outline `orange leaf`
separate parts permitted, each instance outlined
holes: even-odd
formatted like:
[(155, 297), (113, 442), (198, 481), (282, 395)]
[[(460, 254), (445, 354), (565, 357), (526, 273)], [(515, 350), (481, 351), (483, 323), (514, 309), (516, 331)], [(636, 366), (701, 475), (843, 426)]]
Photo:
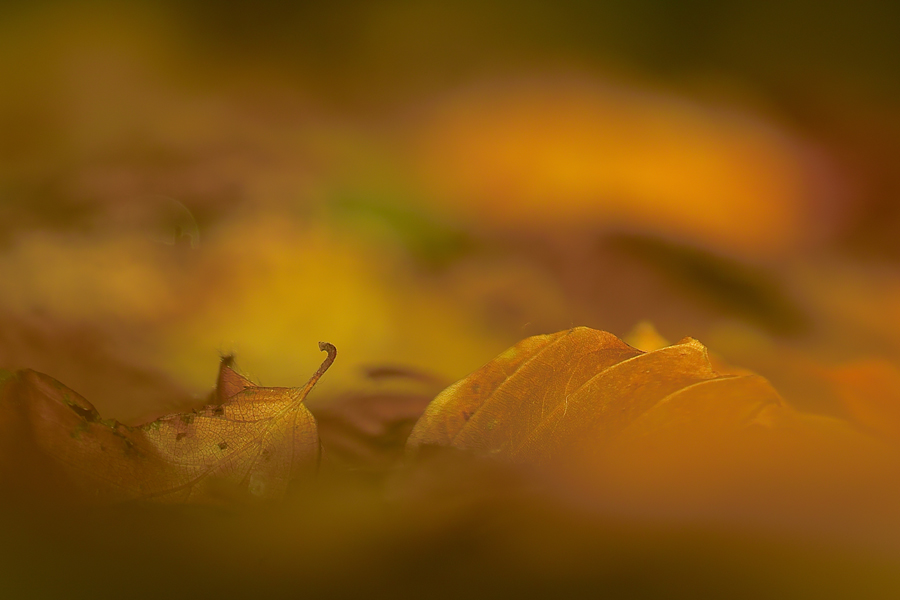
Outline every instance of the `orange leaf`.
[(714, 430), (748, 425), (769, 406), (783, 407), (783, 401), (765, 380), (757, 376), (720, 375), (711, 368), (706, 347), (691, 338), (650, 352), (641, 352), (608, 333), (581, 327), (567, 331), (527, 338), (463, 380), (447, 388), (431, 404), (410, 435), (408, 446), (411, 451), (424, 444), (444, 445), (484, 452), (498, 457), (542, 462), (562, 452), (594, 450), (623, 435), (632, 436), (675, 426), (705, 427)]
[(581, 327), (567, 331), (528, 338), (436, 396), (416, 425), (407, 443), (407, 455), (420, 457), (418, 464), (439, 453), (423, 452), (428, 446), (455, 449), (515, 464), (551, 483), (544, 488), (556, 495), (605, 510), (647, 513), (658, 517), (728, 519), (843, 533), (881, 539), (894, 538), (900, 526), (896, 508), (900, 488), (888, 474), (895, 472), (900, 459), (887, 445), (859, 432), (842, 419), (801, 413), (788, 406), (766, 380), (758, 375), (720, 374), (713, 369), (704, 346), (692, 338), (655, 350), (643, 353), (608, 333)]

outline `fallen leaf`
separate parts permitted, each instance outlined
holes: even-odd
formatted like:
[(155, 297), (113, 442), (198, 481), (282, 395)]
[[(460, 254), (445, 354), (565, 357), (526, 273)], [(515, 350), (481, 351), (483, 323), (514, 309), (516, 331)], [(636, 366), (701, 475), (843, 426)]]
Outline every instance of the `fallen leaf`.
[(4, 431), (3, 468), (17, 480), (43, 491), (57, 484), (89, 502), (140, 500), (180, 503), (209, 503), (282, 498), (293, 481), (315, 473), (319, 460), (320, 446), (315, 420), (302, 401), (333, 362), (337, 352), (332, 344), (320, 343), (319, 348), (329, 354), (305, 386), (296, 388), (258, 387), (232, 369), (230, 357), (222, 361), (213, 403), (195, 411), (168, 415), (134, 428), (102, 417), (87, 400), (47, 375), (30, 370), (20, 371), (6, 381), (0, 396), (0, 427)]
[(690, 422), (693, 427), (700, 422), (710, 427), (750, 425), (768, 406), (783, 407), (783, 401), (765, 380), (758, 376), (718, 375), (711, 366), (705, 346), (688, 337), (677, 344), (645, 353), (628, 345), (609, 333), (581, 327), (562, 332), (527, 338), (463, 380), (451, 385), (432, 402), (410, 435), (408, 446), (412, 451), (424, 444), (442, 445), (485, 452), (498, 457), (542, 462), (547, 458), (572, 449), (594, 449), (619, 436)]

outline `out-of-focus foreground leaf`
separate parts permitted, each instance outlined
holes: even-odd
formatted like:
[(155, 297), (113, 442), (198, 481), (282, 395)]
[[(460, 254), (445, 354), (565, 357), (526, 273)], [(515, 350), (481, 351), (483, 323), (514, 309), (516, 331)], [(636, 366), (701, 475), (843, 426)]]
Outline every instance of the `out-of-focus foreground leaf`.
[(765, 378), (748, 373), (720, 374), (712, 367), (705, 346), (689, 338), (671, 346), (645, 352), (632, 348), (611, 334), (583, 327), (526, 339), (469, 376), (446, 389), (430, 405), (410, 435), (408, 453), (427, 460), (433, 453), (421, 451), (429, 447), (446, 447), (518, 464), (552, 479), (552, 485), (541, 486), (583, 507), (655, 518), (694, 519), (743, 526), (750, 523), (772, 527), (892, 540), (895, 544), (900, 520), (896, 507), (900, 491), (890, 475), (899, 463), (893, 448), (856, 430), (844, 419), (801, 413), (786, 403)]
[(900, 372), (895, 365), (885, 360), (870, 360), (850, 364), (833, 370), (829, 374), (837, 389), (840, 400), (853, 419), (870, 431), (880, 434), (894, 441), (900, 441)]
[(87, 400), (47, 375), (30, 370), (20, 371), (6, 381), (0, 396), (0, 425), (4, 446), (0, 455), (0, 468), (5, 474), (4, 480), (20, 484), (28, 493), (62, 489), (88, 502), (143, 500), (183, 503), (201, 503), (283, 498), (292, 482), (316, 471), (320, 450), (315, 420), (302, 401), (335, 358), (336, 351), (333, 345), (321, 342), (319, 347), (329, 355), (305, 386), (296, 388), (258, 387), (232, 369), (230, 359), (223, 360), (211, 404), (191, 412), (167, 415), (135, 428), (102, 417)]

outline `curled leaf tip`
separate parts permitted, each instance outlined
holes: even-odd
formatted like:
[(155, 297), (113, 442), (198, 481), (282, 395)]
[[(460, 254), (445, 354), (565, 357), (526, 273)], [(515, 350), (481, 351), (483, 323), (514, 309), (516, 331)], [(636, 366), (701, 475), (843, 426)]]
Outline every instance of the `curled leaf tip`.
[(688, 336), (681, 339), (675, 346), (684, 346), (689, 347), (701, 352), (703, 355), (708, 357), (708, 349), (703, 343), (696, 339)]

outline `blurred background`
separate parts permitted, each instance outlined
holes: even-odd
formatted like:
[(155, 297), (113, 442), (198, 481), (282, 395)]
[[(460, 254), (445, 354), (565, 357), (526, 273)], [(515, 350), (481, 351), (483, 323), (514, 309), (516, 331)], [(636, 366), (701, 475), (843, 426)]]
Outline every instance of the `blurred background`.
[[(33, 367), (65, 381), (110, 415), (131, 420), (207, 393), (214, 378), (218, 353), (236, 352), (241, 367), (267, 384), (299, 385), (318, 364), (317, 340), (335, 342), (342, 360), (322, 387), (353, 386), (361, 365), (401, 364), (450, 380), (461, 377), (522, 337), (583, 324), (622, 336), (646, 319), (670, 342), (691, 334), (728, 358), (766, 374), (789, 393), (795, 385), (770, 357), (774, 346), (832, 363), (900, 351), (898, 240), (900, 49), (897, 8), (890, 3), (616, 2), (453, 2), (213, 3), (189, 2), (5, 2), (0, 17), (0, 279), (0, 362), (8, 368)], [(797, 398), (831, 411), (827, 399)]]
[(691, 336), (703, 341), (722, 363), (746, 367), (768, 377), (789, 402), (806, 411), (855, 418), (873, 431), (900, 431), (879, 414), (860, 413), (850, 397), (863, 384), (900, 401), (900, 6), (887, 1), (773, 3), (641, 0), (626, 2), (335, 1), (326, 3), (170, 1), (4, 1), (0, 15), (0, 367), (42, 370), (84, 395), (104, 414), (130, 423), (197, 404), (212, 389), (220, 354), (235, 353), (241, 369), (263, 385), (301, 385), (322, 361), (315, 344), (322, 339), (338, 346), (339, 358), (308, 402), (409, 382), (373, 382), (372, 368), (398, 368), (438, 388), (469, 373), (523, 337), (583, 325), (613, 332), (639, 347)]

